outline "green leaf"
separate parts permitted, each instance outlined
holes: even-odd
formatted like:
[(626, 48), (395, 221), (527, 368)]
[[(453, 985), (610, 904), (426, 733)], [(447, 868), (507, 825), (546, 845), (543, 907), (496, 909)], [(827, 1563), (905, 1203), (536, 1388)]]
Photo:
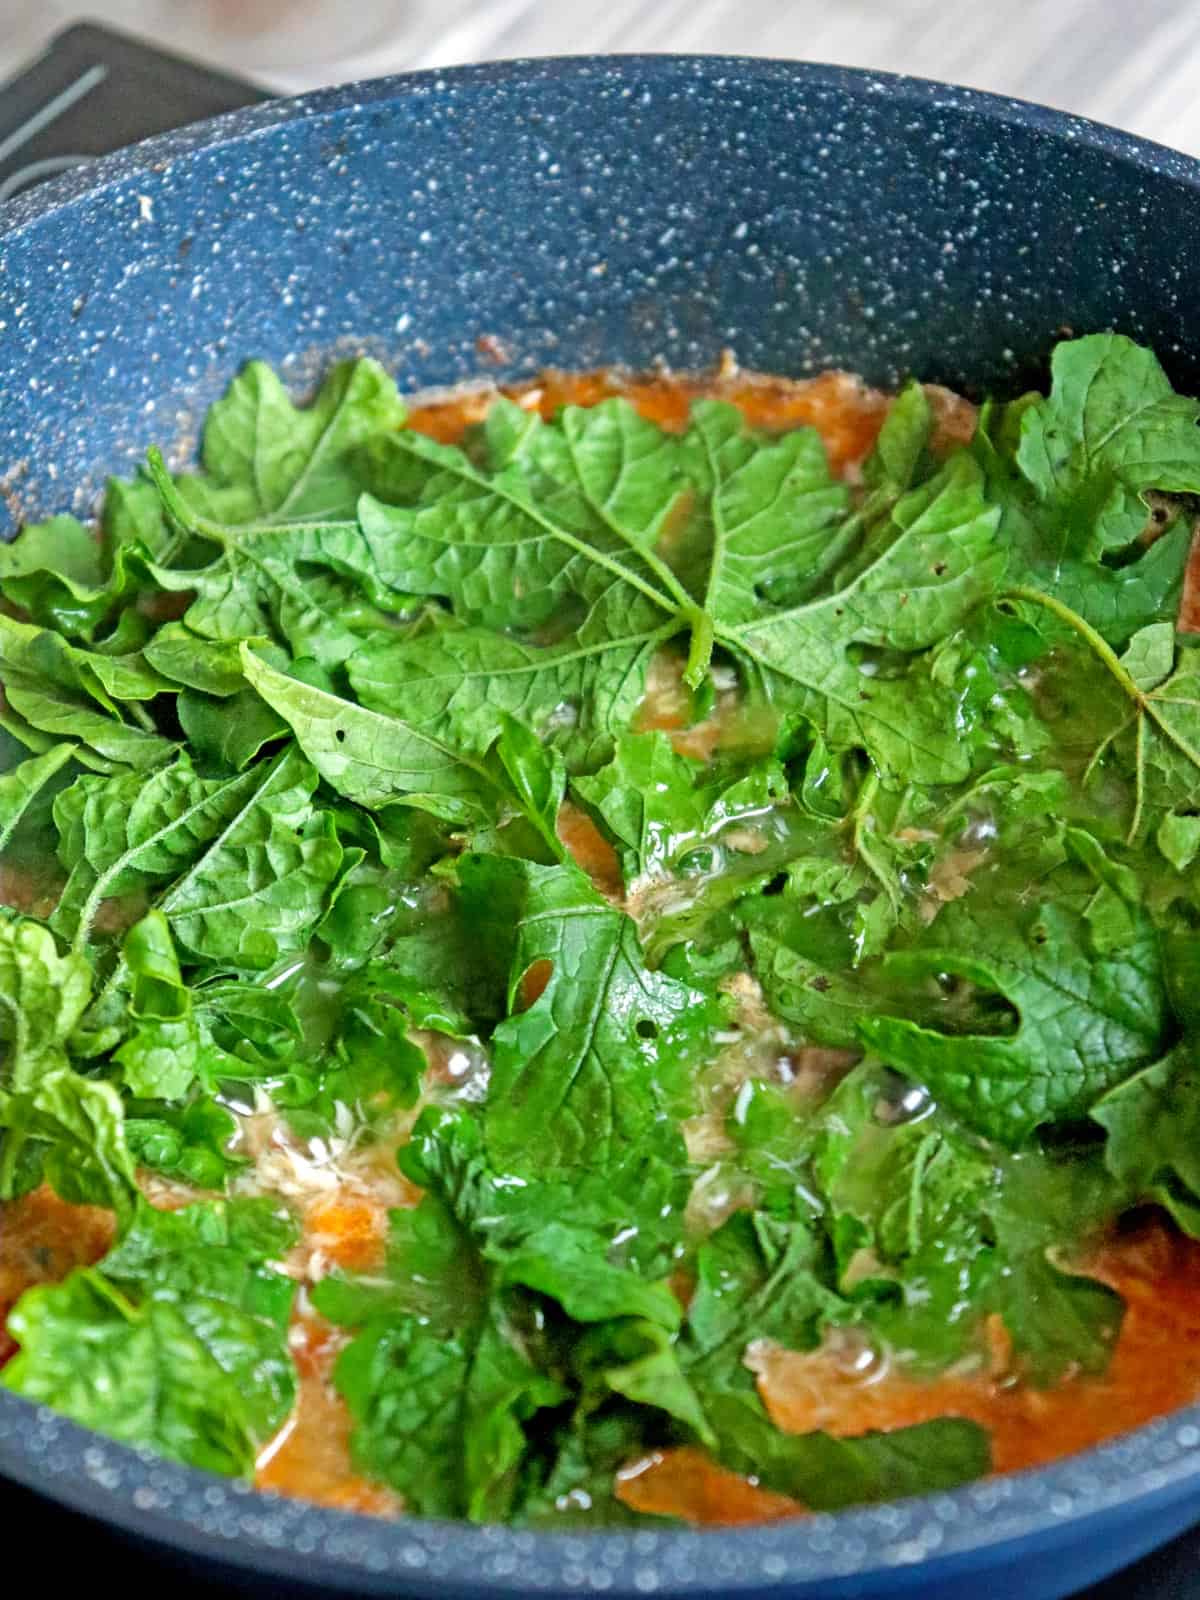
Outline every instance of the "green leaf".
[(152, 910), (129, 930), (122, 947), (130, 979), (129, 1012), (134, 1032), (112, 1056), (121, 1069), (125, 1086), (136, 1099), (177, 1100), (186, 1094), (199, 1074), (212, 1071), (203, 1058), (221, 1056), (193, 1013), (192, 994), (182, 980), (169, 925), (161, 910)]
[(794, 950), (768, 930), (765, 918), (763, 927), (751, 925), (750, 940), (754, 969), (773, 1013), (796, 1025), (809, 1040), (835, 1048), (856, 1049), (860, 1044), (859, 1025), (879, 1008), (879, 997), (849, 970), (849, 953), (840, 951), (833, 963)]
[(1174, 663), (1175, 647), (1175, 630), (1168, 622), (1149, 625), (1139, 630), (1131, 639), (1121, 659), (1121, 663), (1139, 690), (1148, 692), (1158, 687), (1170, 674)]
[(764, 694), (778, 705), (811, 716), (832, 749), (863, 747), (884, 775), (924, 784), (960, 781), (969, 769), (969, 753), (956, 735), (949, 699), (928, 680), (910, 675), (887, 679), (863, 672), (851, 655), (852, 646), (882, 647), (901, 652), (917, 652), (943, 637), (998, 586), (1007, 556), (995, 539), (999, 512), (986, 503), (980, 471), (964, 456), (957, 456), (929, 484), (905, 496), (892, 512), (896, 533), (883, 551), (844, 588), (824, 598), (733, 626), (721, 633), (759, 676)]
[(998, 1257), (1004, 1269), (991, 1278), (986, 1303), (1001, 1316), (1028, 1381), (1052, 1386), (1079, 1372), (1095, 1374), (1105, 1372), (1121, 1328), (1123, 1301), (1110, 1286), (1061, 1265), (1062, 1257), (1100, 1235), (1128, 1199), (1111, 1181), (1094, 1149), (1047, 1158), (1034, 1152), (1004, 1159), (1000, 1187), (989, 1211)]
[[(788, 597), (812, 583), (859, 529), (856, 517), (836, 526), (845, 491), (831, 483), (817, 436), (799, 431), (774, 444), (754, 440), (730, 409), (699, 407), (687, 438), (673, 442), (618, 401), (547, 424), (503, 401), (488, 412), (484, 468), (453, 449), (403, 431), (390, 442), (378, 475), (382, 492), (403, 503), (388, 505), (365, 497), (359, 522), (385, 579), (397, 588), (446, 599), (467, 628), (373, 643), (350, 668), (356, 692), (375, 711), (403, 699), (422, 734), (439, 732), (465, 750), (484, 748), (503, 710), (544, 730), (567, 708), (564, 754), (574, 769), (607, 756), (621, 701), (659, 643), (686, 628), (694, 636), (688, 681), (698, 682), (714, 644), (743, 664), (755, 688), (787, 710), (812, 715), (838, 749), (864, 744), (885, 771), (914, 760), (914, 776), (950, 782), (966, 771), (948, 699), (926, 682), (919, 691), (886, 679), (866, 684), (853, 650), (886, 644), (913, 653), (937, 641), (995, 586), (1005, 559), (992, 538), (998, 514), (984, 504), (980, 471), (964, 456), (895, 507), (884, 546), (841, 591), (807, 605), (774, 610), (758, 591)], [(691, 585), (706, 598), (699, 604), (654, 547), (674, 507), (691, 500), (691, 520), (710, 529), (691, 541), (707, 548), (707, 571)], [(571, 731), (571, 716), (582, 704), (588, 726)], [(503, 640), (490, 629), (518, 629), (526, 637)]]
[(1154, 354), (1122, 335), (1098, 334), (1059, 344), (1052, 357), (1052, 389), (1048, 399), (1037, 399), (1022, 412), (1017, 462), (1045, 508), (1062, 530), (1063, 553), (1092, 555), (1130, 545), (1145, 525), (1148, 510), (1142, 495), (1149, 489), (1181, 493), (1200, 492), (1200, 404), (1175, 394)]
[(75, 746), (68, 742), (51, 747), (46, 753), (28, 759), (0, 775), (0, 851), (7, 847), (18, 825), (32, 803), (50, 781), (75, 754)]
[(417, 1027), (426, 1024), (451, 1035), (487, 1030), (504, 1013), (507, 978), (506, 950), (494, 950), (482, 941), (455, 888), (450, 885), (427, 886), (394, 925), (378, 958), (388, 970), (388, 993), (405, 1006)]
[(31, 920), (9, 915), (0, 918), (0, 1036), (6, 1048), (0, 1075), (0, 1084), (17, 1096), (33, 1089), (42, 1076), (67, 1065), (66, 1042), (85, 1010), (91, 993), (91, 969), (79, 955), (60, 956), (51, 932)]
[(749, 766), (706, 765), (676, 753), (665, 733), (626, 733), (619, 738), (613, 761), (592, 776), (575, 779), (572, 790), (616, 842), (626, 884), (645, 875), (664, 876), (680, 870), (681, 858), (700, 846), (719, 843), (722, 832), (765, 822), (767, 813), (790, 800), (786, 774), (778, 762), (766, 759)]
[[(1012, 550), (1011, 580), (1044, 591), (1082, 617), (1112, 646), (1120, 648), (1142, 626), (1174, 621), (1191, 538), (1190, 516), (1182, 508), (1159, 505), (1152, 519), (1145, 497), (1149, 490), (1191, 493), (1200, 481), (1195, 402), (1174, 395), (1154, 355), (1121, 336), (1104, 333), (1058, 345), (1052, 361), (1052, 386), (1049, 398), (1028, 397), (1003, 410), (985, 407), (972, 449), (987, 471), (989, 499), (1003, 507), (1002, 537)], [(1144, 527), (1158, 535), (1142, 554), (1136, 542)]]
[(365, 1123), (415, 1103), (427, 1066), (425, 1053), (410, 1036), (410, 1019), (401, 997), (391, 994), (391, 973), (372, 965), (362, 972), (346, 976), (339, 986), (333, 978), (325, 979), (322, 1009), (327, 1036), (320, 1051), (294, 1064), (273, 1091), (274, 1103), (289, 1112), (295, 1126), (298, 1112), (323, 1130), (337, 1127), (339, 1108), (350, 1107)]
[(149, 470), (171, 523), (190, 541), (219, 551), (206, 566), (173, 566), (159, 560), (146, 568), (163, 589), (195, 595), (183, 619), (192, 632), (215, 642), (237, 643), (246, 638), (278, 637), (298, 656), (309, 656), (332, 668), (354, 651), (363, 632), (383, 621), (375, 606), (397, 611), (404, 602), (383, 582), (353, 511), (364, 481), (355, 465), (366, 438), (403, 420), (393, 386), (373, 362), (334, 369), (311, 409), (296, 412), (273, 373), (254, 362), (212, 411), (204, 450), (209, 479), (173, 483), (157, 451), (150, 453)]
[[(557, 715), (569, 764), (603, 758), (616, 728), (633, 713), (655, 644), (684, 625), (695, 604), (653, 546), (677, 498), (686, 489), (674, 442), (622, 400), (583, 410), (567, 407), (552, 426), (506, 401), (494, 403), (485, 426), (490, 471), (478, 470), (462, 452), (411, 433), (398, 433), (388, 447), (401, 482), (391, 494), (416, 503), (386, 505), (367, 497), (360, 507), (360, 524), (385, 577), (393, 586), (449, 600), (467, 628), (397, 642), (375, 641), (350, 670), (363, 702), (378, 707), (398, 688), (420, 727), (445, 713), (450, 733), (468, 749), (484, 749), (496, 732), (496, 714), (506, 711), (540, 730)], [(549, 622), (551, 637), (507, 640), (489, 630), (541, 628)], [(564, 614), (573, 622), (569, 641), (554, 639)], [(562, 706), (573, 709), (577, 721), (561, 717)]]
[[(466, 858), (459, 869), (464, 901), (482, 937), (512, 954), (508, 988), (509, 1017), (495, 1030), (487, 1123), (488, 1148), (499, 1165), (512, 1171), (554, 1175), (577, 1168), (603, 1169), (626, 1144), (643, 1137), (655, 1120), (683, 1102), (694, 1065), (706, 1050), (721, 1008), (678, 982), (644, 967), (634, 922), (604, 900), (579, 870), (477, 856)], [(522, 981), (531, 970), (546, 974), (545, 986), (533, 1003), (520, 1010)]]
[(20, 682), (41, 676), (66, 691), (85, 696), (115, 715), (115, 702), (150, 700), (171, 686), (147, 664), (140, 652), (110, 654), (69, 645), (57, 634), (0, 613), (0, 662), (6, 675), (14, 674)]
[(660, 1410), (711, 1449), (716, 1443), (693, 1385), (681, 1365), (679, 1347), (670, 1330), (659, 1323), (643, 1319), (624, 1318), (596, 1326), (577, 1340), (572, 1354), (573, 1364), (581, 1376), (586, 1391), (599, 1385), (634, 1404)]
[(162, 889), (157, 902), (178, 942), (196, 958), (255, 970), (269, 967), (282, 955), (305, 948), (341, 865), (342, 851), (329, 825), (314, 816), (310, 800), (317, 774), (290, 748), (272, 760), (231, 779), (201, 779), (184, 756), (148, 781), (82, 779), (59, 797), (54, 810), (60, 833), (60, 858), (71, 873), (53, 924), (81, 946), (103, 899), (135, 888)]
[(237, 1125), (229, 1112), (203, 1095), (179, 1106), (156, 1102), (128, 1104), (124, 1124), (126, 1140), (133, 1163), (200, 1190), (224, 1190), (229, 1179), (246, 1166), (246, 1159), (232, 1153)]
[(989, 1154), (973, 1146), (922, 1094), (869, 1060), (853, 1070), (822, 1106), (812, 1132), (813, 1167), (806, 1181), (825, 1201), (836, 1260), (838, 1286), (871, 1338), (883, 1347), (903, 1352), (906, 1371), (935, 1372), (978, 1350), (982, 1316), (998, 1265), (991, 1238), (999, 1174)]
[(419, 487), (415, 504), (386, 505), (367, 496), (359, 507), (360, 525), (387, 581), (398, 589), (449, 599), (465, 621), (538, 627), (570, 598), (587, 611), (575, 639), (583, 645), (608, 634), (619, 617), (624, 631), (652, 632), (688, 597), (652, 549), (674, 499), (685, 488), (669, 438), (618, 399), (590, 409), (566, 408), (557, 425), (548, 425), (510, 402), (499, 400), (490, 407), (485, 429), (490, 471), (479, 471), (462, 451), (408, 431), (397, 433), (386, 448), (397, 458), (394, 467)]
[[(1132, 771), (1132, 815), (1127, 834), (1128, 843), (1136, 841), (1152, 807), (1192, 807), (1200, 798), (1200, 674), (1189, 650), (1180, 651), (1172, 668), (1174, 631), (1169, 624), (1151, 623), (1137, 631), (1120, 659), (1086, 618), (1049, 593), (1023, 586), (1010, 590), (1011, 597), (1043, 608), (1085, 645), (1106, 670), (1104, 707), (1114, 706), (1115, 714), (1092, 754), (1083, 776), (1085, 785), (1113, 749), (1124, 758), (1124, 766)], [(1114, 681), (1126, 697), (1123, 701), (1110, 693)]]
[[(1128, 837), (1136, 837), (1148, 808), (1169, 807), (1188, 809), (1200, 804), (1200, 670), (1191, 651), (1180, 651), (1174, 671), (1170, 669), (1170, 654), (1164, 640), (1155, 659), (1155, 671), (1162, 670), (1162, 680), (1150, 687), (1140, 683), (1116, 733), (1135, 775), (1136, 801)], [(1118, 665), (1136, 680), (1144, 636), (1152, 630), (1146, 629), (1135, 637)]]
[[(484, 1144), (484, 1124), (481, 1118), (429, 1107), (422, 1114), (399, 1158), (401, 1168), (414, 1182), (435, 1192), (479, 1243), (489, 1261), (503, 1265), (509, 1254), (536, 1240), (528, 1255), (535, 1270), (542, 1270), (534, 1258), (545, 1253), (544, 1229), (561, 1217), (566, 1231), (553, 1239), (563, 1245), (563, 1259), (545, 1270), (562, 1270), (564, 1286), (570, 1287), (574, 1264), (583, 1258), (582, 1235), (591, 1235), (594, 1257), (601, 1268), (596, 1294), (620, 1293), (638, 1297), (636, 1312), (674, 1327), (678, 1312), (657, 1291), (650, 1302), (641, 1297), (642, 1289), (621, 1289), (607, 1268), (629, 1268), (645, 1279), (663, 1279), (675, 1261), (682, 1235), (682, 1215), (690, 1185), (684, 1147), (678, 1131), (665, 1122), (655, 1125), (639, 1143), (620, 1150), (606, 1168), (597, 1172), (573, 1171), (559, 1178), (532, 1176), (519, 1180), (493, 1163)], [(580, 1293), (593, 1293), (590, 1285), (582, 1285)]]
[(191, 750), (202, 760), (237, 771), (243, 770), (270, 745), (289, 733), (288, 724), (251, 688), (247, 686), (231, 696), (220, 698), (185, 690), (177, 700), (177, 713)]
[(356, 1327), (385, 1317), (413, 1317), (440, 1337), (476, 1325), (482, 1317), (487, 1290), (486, 1273), (465, 1219), (460, 1222), (446, 1200), (431, 1192), (414, 1208), (391, 1211), (385, 1273), (356, 1278), (329, 1275), (313, 1287), (313, 1302), (320, 1313), (341, 1326)]
[(1108, 1169), (1132, 1199), (1152, 1200), (1166, 1208), (1185, 1232), (1200, 1237), (1200, 1144), (1196, 1138), (1200, 1125), (1200, 1076), (1191, 1046), (1185, 1043), (1100, 1098), (1091, 1109), (1091, 1117), (1106, 1129), (1105, 1159)]
[(1142, 912), (1131, 916), (1129, 942), (1118, 949), (1104, 949), (1085, 916), (1053, 902), (1034, 906), (1007, 922), (960, 901), (944, 911), (935, 926), (934, 944), (888, 958), (884, 971), (909, 981), (947, 973), (1004, 998), (1017, 1012), (1017, 1030), (1003, 1035), (951, 1035), (896, 1017), (872, 1017), (859, 1022), (860, 1037), (888, 1063), (924, 1085), (979, 1132), (1014, 1145), (1038, 1126), (1084, 1115), (1094, 1099), (1155, 1057), (1160, 1048), (1168, 1014), (1156, 934)]
[(1103, 1283), (1055, 1265), (1060, 1254), (1075, 1250), (1119, 1208), (1120, 1199), (1094, 1163), (1076, 1151), (1056, 1160), (1033, 1149), (1008, 1158), (969, 1139), (928, 1097), (869, 1060), (853, 1070), (822, 1106), (805, 1141), (793, 1130), (776, 1138), (764, 1166), (774, 1166), (780, 1149), (811, 1148), (812, 1167), (800, 1165), (799, 1180), (823, 1201), (837, 1263), (839, 1286), (849, 1304), (834, 1321), (855, 1319), (877, 1347), (901, 1353), (905, 1370), (919, 1377), (980, 1353), (987, 1313), (1001, 1316), (1025, 1381), (1051, 1386), (1077, 1371), (1102, 1372), (1107, 1366), (1121, 1319), (1121, 1299)]
[(73, 516), (59, 515), (38, 524), (25, 525), (16, 539), (0, 547), (0, 590), (9, 601), (26, 611), (37, 624), (67, 633), (89, 635), (111, 607), (112, 598), (106, 587), (104, 550), (98, 537)]
[(850, 504), (848, 490), (831, 477), (821, 436), (813, 429), (799, 428), (770, 442), (752, 433), (736, 406), (710, 399), (693, 404), (689, 427), (681, 443), (682, 466), (700, 493), (694, 515), (705, 518), (709, 561), (703, 606), (726, 626), (756, 621), (777, 587), (796, 588), (798, 577), (810, 588), (833, 564), (844, 543), (835, 533)]
[(547, 1221), (544, 1226), (531, 1232), (518, 1243), (486, 1245), (484, 1254), (498, 1263), (497, 1280), (501, 1286), (524, 1286), (557, 1301), (572, 1320), (588, 1324), (619, 1317), (637, 1317), (673, 1332), (682, 1321), (678, 1302), (666, 1283), (648, 1283), (626, 1268), (611, 1265), (600, 1251), (595, 1233), (570, 1222)]
[(494, 1305), (476, 1346), (463, 1399), (464, 1417), (463, 1457), (467, 1517), (474, 1522), (495, 1522), (510, 1517), (520, 1488), (520, 1472), (530, 1451), (524, 1424), (542, 1410), (559, 1406), (569, 1395), (564, 1386), (548, 1374), (537, 1370), (522, 1352), (504, 1324), (502, 1309)]
[(330, 786), (350, 800), (373, 809), (397, 802), (418, 806), (450, 821), (464, 821), (478, 815), (486, 816), (494, 802), (495, 787), (479, 761), (465, 756), (443, 740), (426, 734), (397, 716), (374, 712), (299, 681), (268, 665), (243, 645), (242, 656), (246, 677), (258, 693), (288, 724), (302, 750)]
[(398, 1490), (414, 1514), (449, 1517), (462, 1516), (466, 1510), (462, 1465), (463, 1443), (462, 1395), (470, 1369), (469, 1342), (460, 1336), (437, 1337), (412, 1318), (374, 1323), (354, 1339), (339, 1356), (334, 1374), (336, 1387), (346, 1401), (355, 1425), (351, 1443), (354, 1466)]
[(175, 748), (171, 741), (145, 727), (122, 721), (120, 704), (149, 700), (169, 685), (137, 656), (108, 656), (69, 645), (58, 634), (0, 615), (0, 676), (8, 706), (33, 729), (63, 740), (76, 740), (106, 761), (146, 771), (166, 760)]
[(697, 1258), (697, 1286), (687, 1314), (685, 1367), (706, 1390), (745, 1386), (751, 1381), (741, 1362), (746, 1348), (754, 1339), (771, 1338), (798, 1350), (816, 1345), (823, 1320), (841, 1315), (842, 1301), (828, 1281), (829, 1268), (820, 1239), (804, 1221), (782, 1221), (761, 1212), (736, 1211), (700, 1248)]
[(617, 624), (591, 645), (573, 638), (558, 645), (536, 645), (481, 627), (445, 627), (404, 638), (381, 633), (364, 642), (346, 663), (351, 686), (364, 707), (385, 714), (403, 705), (405, 720), (419, 729), (438, 733), (467, 754), (480, 754), (493, 742), (507, 715), (521, 720), (560, 749), (571, 771), (587, 770), (608, 758), (619, 731), (631, 722), (644, 693), (649, 664), (664, 632), (629, 632)]
[(562, 859), (565, 853), (556, 833), (556, 824), (566, 785), (566, 776), (562, 759), (555, 750), (548, 749), (526, 726), (506, 716), (499, 737), (490, 753), (494, 764), (500, 768), (518, 808), (533, 827), (553, 860)]
[[(219, 1473), (247, 1473), (261, 1441), (254, 1435), (237, 1382), (220, 1366), (174, 1304), (135, 1307), (96, 1273), (78, 1272), (61, 1284), (29, 1291), (9, 1318), (9, 1329), (23, 1347), (0, 1378), (5, 1387), (124, 1443), (149, 1446), (173, 1459)], [(212, 1329), (245, 1344), (244, 1327)]]
[(561, 1386), (526, 1360), (493, 1315), (485, 1321), (481, 1335), (438, 1337), (411, 1317), (370, 1324), (339, 1356), (334, 1379), (356, 1422), (351, 1445), (356, 1466), (398, 1489), (415, 1514), (493, 1520), (511, 1510), (518, 1470), (529, 1448), (522, 1424), (544, 1407), (557, 1405), (566, 1395)]
[(1177, 814), (1169, 811), (1158, 825), (1155, 837), (1160, 852), (1180, 874), (1187, 869), (1200, 851), (1200, 816)]
[(874, 489), (886, 488), (896, 494), (903, 493), (925, 474), (921, 470), (927, 459), (927, 449), (933, 426), (932, 410), (923, 386), (911, 379), (893, 400), (878, 436), (872, 454), (864, 465), (864, 480)]
[(236, 694), (245, 685), (238, 643), (230, 641), (217, 642), (193, 633), (183, 622), (170, 622), (159, 628), (142, 653), (153, 669), (171, 682), (207, 695), (225, 698)]
[(406, 417), (393, 380), (376, 361), (367, 358), (335, 365), (324, 379), (310, 406), (296, 407), (276, 374), (262, 362), (250, 361), (207, 414), (201, 461), (215, 483), (242, 490), (246, 498), (246, 514), (237, 520), (310, 521), (351, 517), (364, 482), (355, 457), (369, 438), (400, 428)]
[(293, 1285), (263, 1263), (290, 1243), (291, 1227), (263, 1214), (260, 1202), (216, 1203), (164, 1214), (143, 1206), (132, 1229), (100, 1268), (77, 1271), (62, 1283), (28, 1291), (10, 1317), (9, 1326), (21, 1349), (2, 1374), (5, 1386), (121, 1441), (150, 1447), (187, 1464), (227, 1474), (250, 1474), (259, 1451), (281, 1425), (295, 1398), (295, 1377), (285, 1338)]
[(30, 748), (40, 751), (48, 748), (57, 740), (78, 740), (82, 747), (77, 756), (82, 762), (89, 752), (100, 760), (88, 762), (102, 770), (125, 766), (145, 774), (169, 759), (178, 746), (166, 738), (98, 711), (56, 686), (23, 673), (3, 669), (3, 689), (10, 709), (31, 729), (50, 738), (26, 740)]
[(674, 1519), (635, 1512), (616, 1498), (614, 1490), (620, 1469), (645, 1455), (647, 1446), (644, 1410), (610, 1405), (597, 1410), (581, 1407), (570, 1425), (562, 1430), (556, 1441), (557, 1448), (545, 1480), (531, 1494), (520, 1513), (519, 1524), (539, 1528), (571, 1531), (581, 1528), (671, 1527)]
[(110, 1207), (123, 1219), (129, 1215), (136, 1193), (134, 1173), (124, 1139), (122, 1105), (114, 1086), (61, 1067), (48, 1065), (33, 1086), (21, 1093), (0, 1090), (0, 1129), (6, 1130), (0, 1154), (0, 1197), (7, 1198), (24, 1187), (20, 1177), (32, 1169), (44, 1175), (58, 1194), (69, 1203)]
[(833, 1511), (849, 1505), (892, 1500), (910, 1495), (948, 1490), (987, 1474), (991, 1465), (987, 1433), (975, 1423), (956, 1418), (944, 1418), (891, 1431), (841, 1439), (821, 1433), (789, 1436), (772, 1425), (757, 1395), (748, 1391), (724, 1393), (705, 1400), (709, 1418), (719, 1437), (718, 1457), (733, 1470), (752, 1475), (767, 1488), (790, 1495), (812, 1511)]
[(298, 1228), (277, 1200), (268, 1197), (198, 1203), (167, 1212), (142, 1203), (134, 1223), (100, 1265), (104, 1276), (131, 1294), (147, 1294), (159, 1299), (188, 1304), (204, 1298), (217, 1298), (261, 1318), (283, 1331), (289, 1320), (294, 1290), (293, 1282), (273, 1266), (297, 1240)]

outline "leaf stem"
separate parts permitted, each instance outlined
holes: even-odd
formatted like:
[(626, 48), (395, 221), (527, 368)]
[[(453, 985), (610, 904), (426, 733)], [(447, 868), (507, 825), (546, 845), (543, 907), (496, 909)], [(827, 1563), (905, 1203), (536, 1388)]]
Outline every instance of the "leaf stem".
[(1145, 798), (1145, 718), (1140, 716), (1137, 720), (1136, 739), (1136, 753), (1135, 806), (1127, 837), (1127, 843), (1132, 846), (1141, 827)]
[(715, 633), (712, 617), (706, 609), (692, 605), (683, 615), (692, 630), (688, 658), (684, 674), (684, 682), (690, 689), (698, 688), (708, 670), (714, 645)]
[(1017, 599), (1041, 606), (1051, 612), (1086, 641), (1111, 674), (1140, 709), (1145, 705), (1146, 697), (1133, 678), (1122, 665), (1116, 654), (1099, 632), (1077, 613), (1053, 596), (1032, 587), (1014, 586), (1003, 591), (997, 598)]
[(202, 515), (187, 507), (167, 469), (160, 448), (151, 445), (147, 453), (147, 470), (158, 492), (168, 517), (180, 528), (189, 533), (198, 533), (223, 547), (228, 543), (228, 536), (233, 530)]
[(863, 782), (855, 801), (855, 805), (851, 814), (853, 847), (856, 854), (863, 855), (862, 837), (866, 821), (879, 789), (878, 773), (872, 768)]

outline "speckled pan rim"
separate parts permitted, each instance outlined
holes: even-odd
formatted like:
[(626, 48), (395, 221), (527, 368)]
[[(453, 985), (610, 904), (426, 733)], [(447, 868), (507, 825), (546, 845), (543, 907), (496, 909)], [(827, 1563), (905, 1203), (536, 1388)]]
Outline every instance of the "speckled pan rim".
[(392, 1522), (277, 1497), (115, 1444), (21, 1398), (0, 1393), (0, 1474), (123, 1531), (185, 1554), (278, 1578), (388, 1593), (406, 1581), (426, 1593), (472, 1591), (511, 1595), (554, 1593), (703, 1595), (844, 1580), (979, 1557), (995, 1547), (1028, 1540), (1056, 1542), (1066, 1525), (1086, 1523), (1118, 1508), (1127, 1514), (1143, 1497), (1186, 1498), (1200, 1483), (1200, 1405), (1184, 1409), (1110, 1443), (1044, 1468), (989, 1479), (946, 1493), (739, 1530), (540, 1533), (413, 1518)]
[[(112, 1443), (20, 1398), (0, 1392), (0, 1474), (115, 1527), (183, 1552), (265, 1575), (386, 1592), (408, 1584), (432, 1594), (443, 1588), (523, 1594), (551, 1591), (620, 1594), (698, 1594), (842, 1580), (975, 1556), (1012, 1541), (1058, 1542), (1064, 1528), (1153, 1497), (1161, 1503), (1200, 1496), (1200, 1405), (1185, 1408), (1105, 1445), (1052, 1465), (913, 1500), (750, 1529), (576, 1534), (534, 1533), (413, 1519), (392, 1523), (279, 1498)], [(243, 143), (295, 123), (344, 115), (399, 97), (569, 79), (600, 82), (617, 78), (787, 83), (869, 97), (884, 96), (1040, 131), (1061, 142), (1082, 144), (1200, 191), (1200, 162), (1100, 124), (1036, 105), (944, 84), (871, 71), (737, 57), (624, 56), (517, 61), (403, 75), (258, 105), (149, 140), (47, 183), (9, 203), (0, 216), (0, 246), (46, 218), (142, 172), (163, 170), (203, 150)]]
[(1150, 171), (1200, 186), (1200, 160), (1102, 123), (1035, 103), (933, 80), (875, 70), (747, 56), (632, 54), (525, 58), (398, 74), (262, 102), (158, 135), (61, 174), (0, 205), (0, 243), (49, 214), (144, 171), (163, 171), (193, 153), (258, 137), (285, 126), (364, 109), (395, 98), (572, 79), (601, 82), (613, 76), (686, 82), (700, 77), (710, 82), (803, 83), (817, 90), (839, 90), (866, 98), (881, 96), (1035, 129), (1069, 143), (1085, 144)]

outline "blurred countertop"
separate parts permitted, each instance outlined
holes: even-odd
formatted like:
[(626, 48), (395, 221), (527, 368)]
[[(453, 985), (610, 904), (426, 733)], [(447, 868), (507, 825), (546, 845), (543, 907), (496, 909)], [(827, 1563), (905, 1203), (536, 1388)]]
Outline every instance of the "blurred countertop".
[(1200, 156), (1200, 6), (1189, 0), (974, 0), (699, 0), (498, 0), (99, 0), (82, 7), (67, 0), (0, 0), (0, 78), (12, 73), (60, 29), (79, 19), (107, 23), (285, 92), (390, 72), (498, 57), (616, 51), (690, 51), (795, 57), (905, 72), (1002, 92), (1076, 111)]

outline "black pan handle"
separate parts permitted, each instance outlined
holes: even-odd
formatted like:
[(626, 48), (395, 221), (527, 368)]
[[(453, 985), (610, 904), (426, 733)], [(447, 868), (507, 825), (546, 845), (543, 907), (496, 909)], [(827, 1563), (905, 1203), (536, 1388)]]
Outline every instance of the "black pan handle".
[(49, 177), (149, 136), (271, 97), (265, 89), (158, 49), (128, 35), (87, 22), (70, 26), (54, 37), (41, 55), (0, 87), (0, 202)]

